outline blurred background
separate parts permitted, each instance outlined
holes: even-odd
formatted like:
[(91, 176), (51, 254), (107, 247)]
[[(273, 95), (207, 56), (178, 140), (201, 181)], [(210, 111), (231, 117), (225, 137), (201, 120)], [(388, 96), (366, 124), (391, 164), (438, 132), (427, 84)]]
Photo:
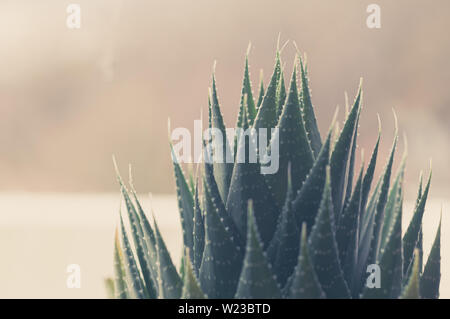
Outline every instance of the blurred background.
[[(449, 200), (450, 74), (450, 39), (447, 34), (450, 27), (450, 2), (446, 0), (370, 0), (348, 0), (344, 2), (329, 0), (244, 1), (168, 0), (162, 1), (78, 0), (81, 10), (81, 29), (69, 29), (66, 25), (68, 0), (0, 0), (0, 247), (12, 254), (10, 267), (0, 266), (0, 297), (104, 297), (101, 277), (110, 271), (113, 230), (117, 217), (119, 199), (111, 158), (114, 153), (124, 174), (129, 163), (133, 164), (136, 188), (143, 193), (153, 192), (160, 207), (161, 219), (167, 221), (166, 233), (176, 255), (181, 244), (170, 227), (178, 222), (174, 202), (163, 194), (174, 194), (174, 185), (167, 138), (167, 121), (171, 119), (171, 126), (193, 128), (193, 121), (207, 112), (207, 95), (213, 63), (217, 61), (216, 70), (220, 100), (227, 126), (234, 126), (239, 102), (245, 53), (250, 40), (253, 45), (249, 55), (254, 94), (257, 92), (260, 69), (264, 69), (264, 83), (268, 83), (273, 67), (277, 37), (281, 32), (281, 42), (290, 40), (282, 55), (288, 79), (295, 52), (292, 41), (307, 55), (312, 96), (322, 136), (328, 128), (336, 106), (340, 105), (342, 121), (345, 91), (353, 101), (360, 77), (364, 78), (364, 108), (360, 122), (359, 147), (365, 149), (367, 159), (375, 142), (378, 126), (376, 114), (380, 114), (383, 130), (379, 169), (391, 145), (394, 129), (393, 107), (398, 115), (400, 133), (407, 135), (409, 152), (406, 180), (407, 198), (414, 198), (419, 172), (429, 170), (429, 160), (433, 160), (432, 212), (426, 242), (431, 243), (441, 204)], [(65, 289), (65, 264), (84, 261), (90, 279), (81, 290)], [(381, 6), (381, 29), (368, 29), (366, 7), (373, 2)]]

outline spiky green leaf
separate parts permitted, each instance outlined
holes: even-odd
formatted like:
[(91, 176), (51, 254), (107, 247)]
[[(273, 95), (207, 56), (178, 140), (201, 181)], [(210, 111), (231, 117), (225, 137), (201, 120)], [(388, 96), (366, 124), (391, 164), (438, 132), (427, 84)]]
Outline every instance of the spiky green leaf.
[(120, 218), (120, 223), (122, 238), (123, 249), (124, 259), (124, 265), (127, 282), (129, 296), (132, 298), (142, 299), (148, 297), (147, 293), (144, 287), (144, 283), (141, 277), (137, 264), (126, 233), (122, 218), (122, 215)]
[(323, 146), (321, 151), (305, 181), (293, 202), (293, 208), (295, 212), (298, 227), (301, 227), (302, 223), (306, 222), (309, 231), (313, 225), (321, 202), (326, 175), (326, 168), (329, 162), (329, 158), (331, 134), (331, 128), (327, 138), (327, 139)]
[(175, 299), (180, 298), (181, 294), (182, 285), (182, 281), (174, 265), (171, 257), (157, 225), (156, 220), (154, 220), (154, 227), (156, 243), (157, 251), (158, 268), (160, 281), (159, 282), (159, 297), (167, 299)]
[(373, 229), (371, 237), (369, 254), (367, 262), (370, 264), (375, 262), (378, 258), (379, 253), (381, 246), (381, 239), (382, 231), (385, 215), (385, 208), (389, 191), (392, 169), (397, 142), (398, 138), (396, 133), (391, 151), (389, 157), (388, 162), (383, 173), (382, 178), (382, 183), (380, 189), (379, 197), (376, 204), (376, 208), (374, 217), (373, 222)]
[(247, 241), (244, 261), (235, 297), (239, 299), (260, 299), (281, 298), (281, 294), (280, 289), (277, 283), (276, 278), (272, 271), (270, 264), (268, 263), (267, 256), (264, 251), (262, 242), (258, 232), (257, 226), (251, 201), (248, 206), (248, 218)]
[(182, 292), (181, 299), (202, 299), (206, 298), (206, 297), (201, 288), (192, 266), (191, 260), (186, 257), (190, 254), (188, 252), (183, 255), (185, 256), (184, 261), (185, 276), (184, 277)]
[(274, 235), (267, 250), (268, 259), (272, 266), (274, 272), (281, 287), (285, 285), (287, 279), (292, 273), (297, 261), (299, 246), (298, 238), (300, 237), (300, 232), (297, 226), (294, 213), (292, 209), (293, 192), (291, 179), (291, 174), (288, 172), (288, 189), (286, 199), (281, 214), (277, 223), (277, 227)]
[(194, 246), (193, 257), (191, 257), (191, 261), (192, 261), (195, 274), (198, 276), (199, 270), (201, 265), (201, 261), (203, 256), (204, 245), (205, 237), (204, 220), (202, 212), (200, 205), (198, 193), (198, 182), (196, 185), (194, 199)]
[(312, 261), (320, 283), (323, 290), (328, 298), (350, 298), (350, 292), (344, 277), (340, 263), (338, 249), (336, 242), (335, 235), (334, 212), (331, 194), (330, 167), (327, 167), (326, 174), (326, 179), (322, 198), (319, 210), (309, 240), (309, 247)]
[(429, 191), (431, 180), (431, 171), (427, 183), (420, 200), (418, 204), (415, 209), (412, 219), (409, 225), (403, 238), (404, 256), (404, 266), (403, 270), (407, 272), (409, 271), (408, 268), (411, 267), (413, 258), (413, 253), (416, 246), (419, 238), (419, 234), (422, 224), (422, 220)]
[(233, 219), (241, 235), (245, 237), (246, 229), (247, 206), (248, 200), (252, 199), (254, 203), (254, 207), (257, 212), (256, 216), (259, 229), (265, 248), (268, 245), (274, 233), (279, 210), (272, 194), (267, 185), (264, 177), (261, 173), (261, 167), (259, 163), (251, 160), (250, 152), (256, 153), (256, 142), (257, 136), (254, 130), (250, 130), (248, 135), (243, 134), (239, 139), (239, 145), (237, 155), (237, 160), (233, 172), (230, 190), (226, 205), (226, 209)]
[(265, 176), (266, 180), (276, 199), (279, 207), (282, 207), (286, 196), (286, 192), (287, 182), (286, 184), (288, 163), (291, 162), (292, 184), (294, 195), (299, 191), (306, 177), (314, 163), (314, 159), (302, 120), (300, 110), (300, 106), (298, 98), (296, 65), (294, 65), (290, 85), (288, 98), (285, 105), (278, 123), (278, 129), (274, 133), (271, 144), (271, 148), (277, 143), (279, 155), (279, 164), (278, 171), (274, 174), (269, 174)]
[(114, 250), (114, 291), (115, 295), (114, 295), (116, 299), (124, 299), (128, 298), (128, 291), (126, 279), (126, 275), (124, 265), (124, 259), (119, 239), (118, 230), (116, 227), (115, 237)]
[(297, 264), (292, 275), (289, 279), (285, 289), (285, 294), (287, 298), (298, 299), (313, 299), (324, 298), (325, 296), (320, 285), (309, 255), (309, 252), (307, 238), (307, 228), (305, 222), (302, 226), (300, 248)]
[(381, 248), (379, 260), (377, 260), (380, 270), (380, 279), (381, 287), (377, 288), (369, 288), (366, 286), (363, 294), (363, 298), (396, 298), (400, 295), (402, 282), (402, 276), (403, 272), (402, 268), (403, 264), (402, 257), (401, 223), (402, 217), (402, 200), (400, 199), (396, 204), (393, 211), (392, 221), (390, 224), (385, 245)]
[(407, 284), (403, 289), (402, 293), (400, 297), (402, 299), (419, 299), (420, 297), (420, 289), (419, 266), (419, 254), (417, 250), (416, 250), (414, 254), (414, 260), (412, 268), (412, 271)]
[[(215, 135), (212, 140), (214, 159), (213, 163), (214, 169), (214, 176), (223, 202), (226, 202), (228, 194), (233, 166), (234, 165), (227, 160), (229, 154), (231, 154), (231, 147), (227, 138), (226, 129), (220, 108), (216, 85), (215, 75), (213, 74), (211, 98), (212, 128), (220, 132), (220, 136)], [(215, 134), (214, 131), (211, 132)]]
[(309, 82), (307, 74), (306, 65), (304, 66), (301, 57), (300, 59), (301, 75), (302, 83), (301, 98), (302, 96), (301, 105), (302, 115), (305, 127), (311, 146), (313, 153), (317, 158), (322, 147), (322, 143), (321, 138), (316, 119), (313, 105), (311, 99), (311, 95), (309, 87)]
[(183, 239), (184, 245), (190, 249), (193, 249), (193, 228), (194, 208), (194, 204), (193, 195), (189, 187), (182, 169), (177, 158), (173, 148), (171, 144), (170, 144), (172, 156), (172, 160), (174, 168), (174, 172), (176, 184), (177, 198), (181, 223), (183, 232)]
[(435, 299), (439, 298), (439, 292), (441, 273), (441, 269), (440, 265), (441, 261), (440, 243), (441, 239), (441, 228), (442, 216), (437, 231), (437, 232), (426, 264), (422, 275), (420, 279), (420, 294), (421, 298), (430, 299)]
[(281, 68), (280, 77), (278, 81), (277, 94), (277, 117), (279, 117), (280, 116), (284, 106), (286, 98), (286, 89), (285, 84), (283, 68), (282, 70)]
[(361, 196), (362, 180), (363, 166), (361, 168), (354, 191), (348, 204), (344, 210), (336, 228), (336, 241), (338, 246), (341, 263), (345, 278), (348, 284), (352, 286), (352, 278), (354, 274), (358, 256), (359, 226), (359, 216)]
[(263, 128), (269, 129), (275, 127), (277, 123), (277, 88), (281, 70), (281, 64), (280, 59), (279, 52), (277, 52), (275, 65), (273, 73), (269, 84), (263, 100), (258, 110), (254, 123), (254, 128), (258, 129)]
[(226, 227), (219, 217), (217, 206), (212, 202), (210, 191), (205, 183), (204, 191), (205, 201), (205, 245), (204, 252), (199, 274), (199, 280), (203, 291), (211, 298), (232, 298), (235, 293), (241, 268), (243, 257), (243, 250), (236, 244), (236, 240), (232, 235), (229, 228)]
[(333, 204), (335, 211), (336, 220), (338, 220), (342, 208), (345, 184), (348, 162), (352, 145), (352, 139), (356, 139), (358, 121), (361, 104), (361, 86), (360, 86), (352, 108), (347, 118), (343, 128), (334, 147), (330, 161), (331, 180)]
[(257, 105), (256, 103), (257, 109), (258, 109), (262, 103), (265, 93), (264, 85), (263, 80), (263, 72), (261, 69), (260, 74), (259, 89), (258, 96)]

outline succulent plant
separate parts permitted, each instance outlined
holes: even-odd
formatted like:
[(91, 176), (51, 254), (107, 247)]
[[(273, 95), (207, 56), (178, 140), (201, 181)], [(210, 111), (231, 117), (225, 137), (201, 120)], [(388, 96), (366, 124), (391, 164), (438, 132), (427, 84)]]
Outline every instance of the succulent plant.
[[(203, 162), (195, 174), (191, 171), (185, 174), (172, 149), (178, 203), (183, 233), (183, 254), (180, 269), (175, 267), (155, 219), (150, 223), (140, 204), (132, 183), (128, 186), (118, 177), (129, 223), (128, 232), (121, 217), (116, 234), (114, 257), (114, 296), (121, 298), (438, 298), (440, 278), (440, 225), (426, 264), (422, 266), (422, 220), (430, 187), (431, 173), (424, 186), (421, 178), (412, 220), (402, 237), (403, 185), (406, 154), (402, 159), (397, 172), (393, 173), (394, 156), (397, 146), (397, 132), (382, 174), (371, 192), (380, 142), (380, 132), (366, 168), (362, 159), (360, 169), (355, 169), (359, 117), (362, 106), (361, 84), (352, 107), (348, 107), (342, 130), (337, 130), (334, 119), (327, 135), (322, 139), (316, 121), (304, 60), (297, 54), (289, 85), (286, 91), (280, 53), (277, 49), (274, 70), (267, 88), (260, 84), (259, 96), (254, 98), (250, 81), (248, 61), (246, 56), (243, 82), (237, 124), (239, 128), (277, 128), (279, 147), (279, 170), (273, 175), (261, 175), (259, 163), (239, 163)], [(209, 102), (209, 126), (226, 134), (213, 73)], [(250, 150), (244, 136), (239, 136), (222, 145), (234, 149), (236, 154)], [(378, 265), (379, 288), (366, 284), (372, 274), (369, 265)], [(214, 147), (214, 141), (205, 141), (204, 148)]]

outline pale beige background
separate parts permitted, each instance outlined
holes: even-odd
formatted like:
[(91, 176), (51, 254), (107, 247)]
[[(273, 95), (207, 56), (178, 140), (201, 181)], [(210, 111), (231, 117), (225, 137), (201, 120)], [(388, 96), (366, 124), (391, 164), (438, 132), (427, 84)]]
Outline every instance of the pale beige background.
[[(390, 146), (394, 128), (391, 108), (395, 106), (399, 119), (400, 132), (408, 136), (409, 146), (406, 194), (409, 201), (415, 196), (420, 169), (428, 170), (429, 159), (433, 158), (434, 177), (429, 206), (426, 214), (425, 251), (429, 249), (439, 217), (440, 206), (444, 203), (442, 296), (450, 297), (450, 274), (447, 242), (450, 227), (446, 220), (449, 200), (449, 119), (450, 41), (447, 34), (450, 27), (450, 2), (446, 0), (347, 1), (321, 0), (256, 1), (156, 0), (149, 1), (91, 0), (76, 1), (82, 8), (82, 25), (80, 30), (68, 30), (65, 23), (67, 5), (73, 1), (53, 0), (1, 0), (0, 5), (0, 249), (2, 256), (0, 267), (0, 297), (104, 297), (102, 278), (111, 274), (113, 229), (117, 221), (119, 199), (110, 156), (115, 154), (124, 172), (129, 162), (134, 164), (135, 182), (139, 192), (155, 192), (155, 209), (173, 256), (179, 256), (181, 244), (176, 206), (173, 198), (162, 194), (173, 194), (174, 188), (167, 142), (167, 118), (171, 117), (172, 125), (193, 128), (193, 120), (199, 118), (201, 108), (206, 115), (207, 94), (213, 61), (217, 60), (217, 75), (220, 97), (227, 126), (234, 126), (239, 98), (244, 55), (250, 40), (253, 45), (250, 55), (250, 67), (255, 91), (260, 68), (265, 69), (264, 78), (267, 85), (273, 63), (277, 36), (281, 31), (282, 41), (293, 39), (308, 56), (313, 97), (322, 134), (327, 129), (336, 105), (344, 106), (344, 90), (353, 98), (360, 76), (364, 77), (364, 109), (361, 119), (359, 148), (372, 149), (377, 129), (376, 113), (380, 114), (384, 126), (379, 169)], [(66, 289), (65, 266), (77, 262), (82, 268), (82, 289)], [(370, 31), (365, 25), (367, 5), (374, 2), (381, 6), (382, 29)], [(289, 44), (283, 52), (287, 73), (291, 71), (294, 48)], [(407, 208), (405, 223), (412, 212)]]

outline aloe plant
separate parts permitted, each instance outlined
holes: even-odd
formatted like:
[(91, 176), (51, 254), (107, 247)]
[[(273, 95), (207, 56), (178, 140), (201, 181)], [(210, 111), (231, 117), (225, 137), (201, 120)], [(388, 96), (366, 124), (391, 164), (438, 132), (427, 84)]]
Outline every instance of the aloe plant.
[[(277, 51), (274, 70), (267, 88), (260, 81), (259, 96), (254, 100), (246, 56), (237, 127), (243, 128), (277, 128), (280, 149), (278, 173), (271, 175), (261, 175), (258, 163), (202, 163), (196, 173), (185, 174), (172, 149), (178, 203), (183, 233), (184, 250), (180, 270), (175, 267), (154, 218), (152, 223), (144, 213), (132, 184), (127, 186), (117, 174), (130, 226), (127, 232), (121, 217), (114, 248), (114, 295), (120, 298), (438, 298), (440, 278), (440, 225), (426, 264), (422, 266), (422, 221), (430, 188), (431, 172), (425, 185), (420, 181), (413, 217), (406, 231), (402, 237), (403, 187), (406, 154), (402, 159), (397, 172), (393, 173), (394, 157), (397, 147), (397, 132), (383, 171), (377, 182), (373, 182), (380, 142), (380, 132), (366, 168), (364, 160), (358, 170), (355, 165), (359, 119), (362, 106), (361, 84), (353, 103), (346, 115), (342, 130), (337, 131), (334, 119), (326, 136), (322, 138), (317, 125), (304, 60), (297, 54), (287, 91), (285, 85), (280, 53)], [(216, 86), (215, 75), (209, 100), (209, 126), (225, 132)], [(368, 266), (374, 264), (379, 266), (379, 288), (368, 285)], [(243, 139), (235, 138), (229, 147), (238, 153), (248, 151)]]

